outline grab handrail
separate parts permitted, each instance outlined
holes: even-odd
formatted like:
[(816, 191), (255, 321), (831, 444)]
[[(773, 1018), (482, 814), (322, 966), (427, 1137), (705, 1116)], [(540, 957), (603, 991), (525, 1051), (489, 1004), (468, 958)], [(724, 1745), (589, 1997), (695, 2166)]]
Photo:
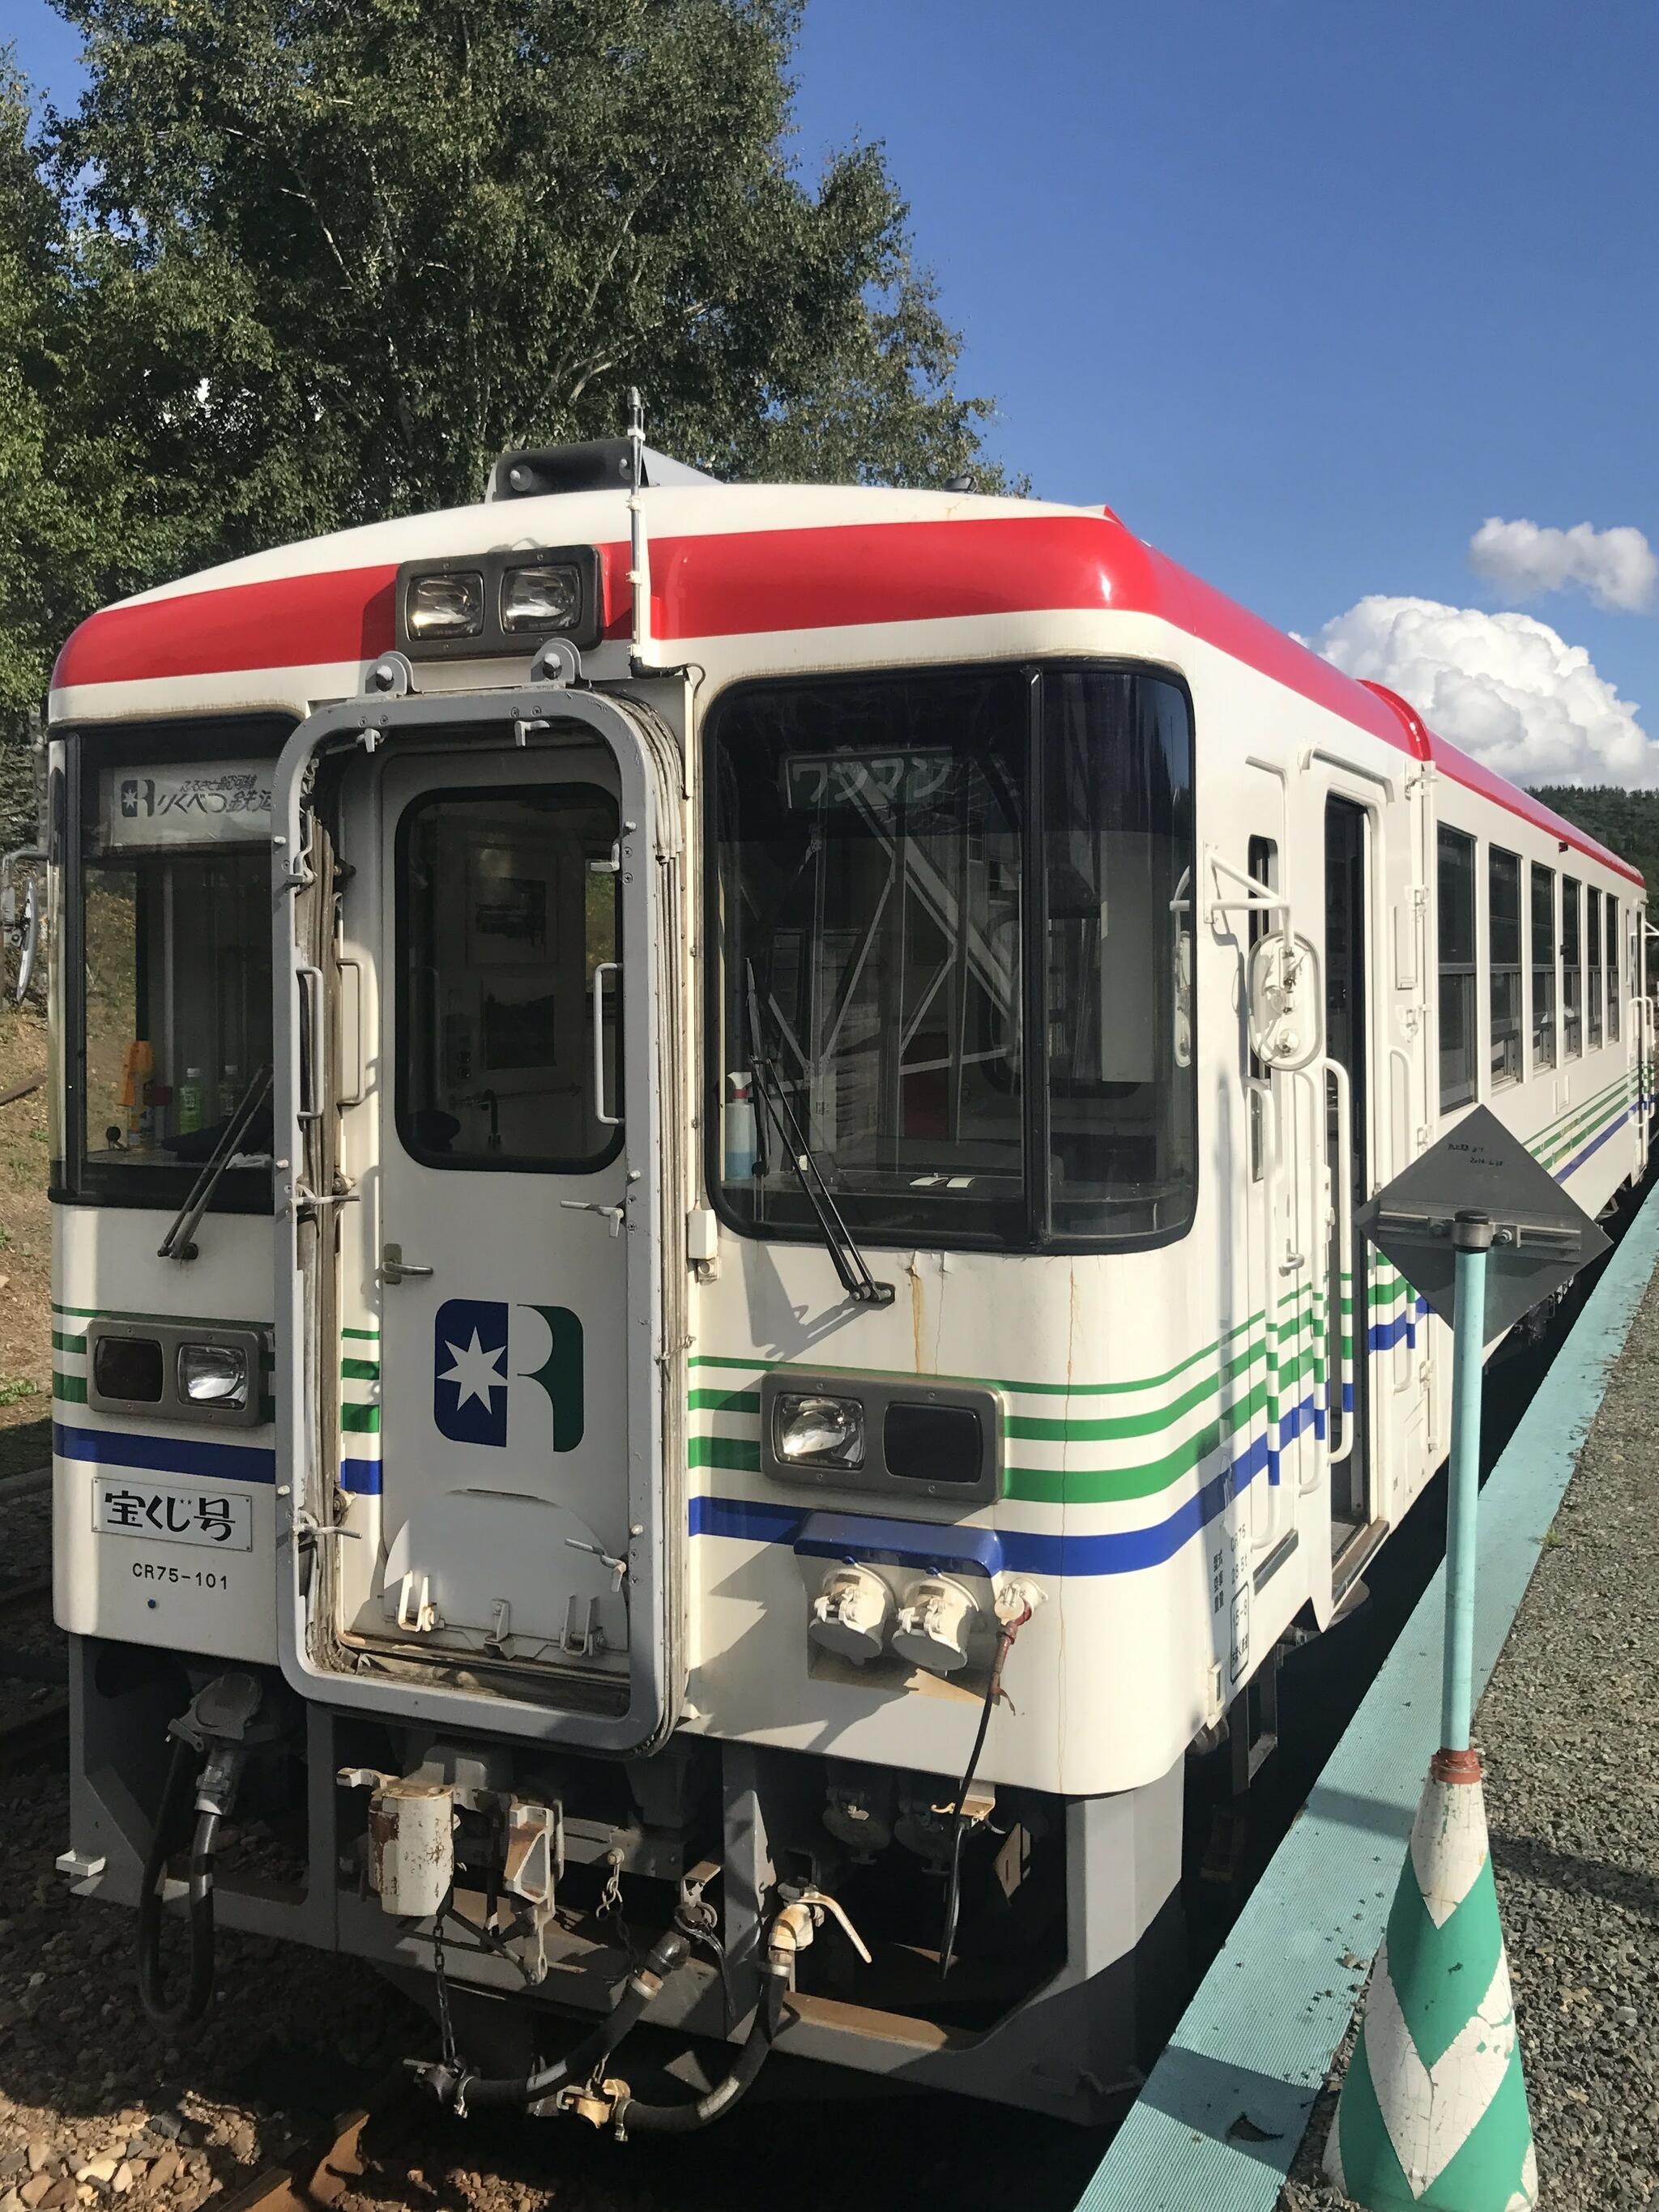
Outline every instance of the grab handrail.
[[(1260, 1097), (1264, 1103), (1262, 1139), (1264, 1200), (1267, 1222), (1265, 1316), (1265, 1376), (1270, 1451), (1279, 1449), (1278, 1405), (1277, 1305), (1275, 1297), (1281, 1130), (1279, 1099), (1271, 1077), (1247, 1085), (1246, 1097)], [(1271, 1508), (1267, 1534), (1252, 1541), (1253, 1556), (1272, 1552), (1287, 1531), (1280, 1528), (1280, 1500), (1289, 1506), (1293, 1526), (1294, 1504), (1288, 1485), (1282, 1481), (1268, 1484)]]
[[(1328, 1463), (1332, 1468), (1346, 1461), (1352, 1451), (1355, 1428), (1354, 1352), (1355, 1328), (1369, 1323), (1369, 1303), (1359, 1298), (1359, 1287), (1354, 1274), (1352, 1172), (1353, 1143), (1352, 1081), (1347, 1070), (1340, 1061), (1327, 1056), (1322, 1064), (1326, 1079), (1334, 1081), (1337, 1101), (1337, 1168), (1333, 1178), (1338, 1243), (1338, 1341), (1340, 1347), (1340, 1398), (1344, 1435), (1340, 1448), (1329, 1450)], [(1350, 1309), (1348, 1326), (1344, 1331), (1340, 1307), (1343, 1285), (1346, 1286)], [(1328, 1356), (1328, 1376), (1332, 1366)]]
[(1328, 1475), (1330, 1462), (1329, 1390), (1334, 1367), (1328, 1299), (1328, 1230), (1325, 1185), (1329, 1175), (1326, 1128), (1326, 1100), (1322, 1061), (1316, 1060), (1310, 1068), (1297, 1072), (1297, 1079), (1306, 1083), (1313, 1115), (1310, 1151), (1313, 1181), (1312, 1203), (1319, 1216), (1316, 1235), (1303, 1239), (1309, 1247), (1311, 1304), (1310, 1327), (1316, 1337), (1324, 1375), (1324, 1422), (1315, 1426), (1315, 1450), (1309, 1455), (1311, 1463), (1297, 1486), (1298, 1498), (1316, 1495)]

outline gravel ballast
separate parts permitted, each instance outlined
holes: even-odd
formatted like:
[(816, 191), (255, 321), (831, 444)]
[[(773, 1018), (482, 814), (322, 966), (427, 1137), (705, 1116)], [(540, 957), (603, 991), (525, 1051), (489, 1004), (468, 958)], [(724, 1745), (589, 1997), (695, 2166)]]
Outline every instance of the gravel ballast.
[[(1655, 2212), (1659, 2206), (1659, 1277), (1648, 1289), (1477, 1717), (1475, 1739), (1485, 1759), (1486, 1808), (1530, 2099), (1544, 2212)], [(1321, 2097), (1281, 2203), (1281, 2212), (1330, 2212), (1349, 2203), (1322, 2181), (1319, 2166), (1351, 2036)]]

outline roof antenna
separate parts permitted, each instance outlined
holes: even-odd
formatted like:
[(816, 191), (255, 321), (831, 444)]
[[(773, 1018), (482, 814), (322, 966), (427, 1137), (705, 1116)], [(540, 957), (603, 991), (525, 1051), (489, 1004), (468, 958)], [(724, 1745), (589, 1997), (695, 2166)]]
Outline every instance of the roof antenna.
[(630, 487), (627, 503), (630, 519), (630, 568), (629, 573), (633, 605), (632, 673), (641, 673), (650, 665), (651, 625), (649, 552), (641, 495), (645, 480), (645, 439), (643, 404), (638, 387), (628, 387), (629, 417), (628, 435), (631, 455)]

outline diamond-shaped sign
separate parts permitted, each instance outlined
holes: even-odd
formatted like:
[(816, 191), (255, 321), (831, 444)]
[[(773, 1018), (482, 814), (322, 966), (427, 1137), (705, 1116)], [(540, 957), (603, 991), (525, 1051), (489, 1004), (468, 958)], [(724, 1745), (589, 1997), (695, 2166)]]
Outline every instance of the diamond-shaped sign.
[(1460, 1211), (1483, 1212), (1493, 1224), (1493, 1242), (1488, 1255), (1484, 1339), (1489, 1342), (1574, 1277), (1582, 1267), (1610, 1248), (1607, 1236), (1491, 1110), (1478, 1106), (1376, 1197), (1355, 1211), (1355, 1225), (1446, 1322), (1453, 1320), (1455, 1264), (1452, 1223)]

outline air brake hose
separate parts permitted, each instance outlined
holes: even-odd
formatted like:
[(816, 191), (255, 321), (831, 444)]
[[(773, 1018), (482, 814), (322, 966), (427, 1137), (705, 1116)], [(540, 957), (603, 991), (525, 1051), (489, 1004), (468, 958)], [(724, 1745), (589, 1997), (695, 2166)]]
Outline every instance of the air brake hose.
[(618, 2131), (679, 2134), (698, 2130), (727, 2114), (750, 2089), (770, 2053), (781, 2023), (787, 1978), (781, 1972), (769, 1970), (764, 1975), (761, 2003), (754, 2024), (730, 2072), (713, 2090), (693, 2102), (668, 2106), (647, 2104), (629, 2097), (619, 2104), (614, 2117)]
[(182, 1738), (176, 1742), (144, 1869), (138, 1908), (138, 1989), (143, 2012), (157, 2027), (171, 2033), (202, 2018), (210, 2001), (214, 1971), (213, 1850), (220, 1815), (204, 1810), (196, 1821), (189, 1865), (188, 1900), (189, 1971), (183, 1995), (172, 2003), (167, 1999), (161, 1964), (161, 1936), (163, 1917), (162, 1891), (168, 1859), (189, 1832), (187, 1817), (194, 1796), (199, 1753)]
[(526, 2076), (482, 2077), (463, 2073), (447, 2078), (434, 2070), (426, 2075), (443, 2101), (454, 2103), (458, 2109), (534, 2104), (571, 2079), (583, 2081), (604, 2067), (612, 2053), (639, 2021), (666, 1978), (685, 1963), (690, 1948), (685, 1937), (672, 1928), (657, 1940), (642, 1966), (630, 1975), (623, 1992), (613, 2008), (585, 2039), (558, 2059)]

